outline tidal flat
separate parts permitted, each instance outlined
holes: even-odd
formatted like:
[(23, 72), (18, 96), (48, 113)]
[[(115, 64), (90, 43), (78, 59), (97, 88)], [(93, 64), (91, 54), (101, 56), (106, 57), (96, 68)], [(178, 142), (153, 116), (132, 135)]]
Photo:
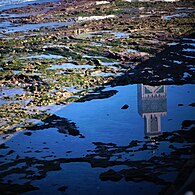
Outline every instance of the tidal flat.
[(184, 194), (190, 191), (195, 192), (194, 186), (195, 178), (194, 172), (195, 160), (195, 109), (195, 65), (195, 31), (194, 27), (195, 5), (192, 0), (185, 0), (170, 2), (157, 1), (139, 2), (131, 2), (120, 0), (100, 1), (84, 0), (74, 1), (61, 0), (57, 1), (27, 2), (11, 6), (0, 7), (0, 190), (2, 194), (131, 194)]

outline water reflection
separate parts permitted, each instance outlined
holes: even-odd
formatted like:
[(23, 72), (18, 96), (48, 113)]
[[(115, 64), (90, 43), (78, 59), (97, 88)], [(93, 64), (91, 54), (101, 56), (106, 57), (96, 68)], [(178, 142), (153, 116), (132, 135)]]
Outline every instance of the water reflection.
[(138, 111), (141, 117), (144, 118), (144, 126), (145, 136), (147, 136), (151, 137), (159, 135), (161, 132), (161, 116), (166, 116), (167, 112), (167, 108), (166, 91), (166, 87), (165, 85), (159, 86), (152, 86), (140, 84), (137, 87), (138, 107)]

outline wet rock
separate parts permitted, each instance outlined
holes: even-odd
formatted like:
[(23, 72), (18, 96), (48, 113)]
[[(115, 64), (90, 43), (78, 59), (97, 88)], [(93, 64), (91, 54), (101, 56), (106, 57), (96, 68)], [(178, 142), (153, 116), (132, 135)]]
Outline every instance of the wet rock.
[(9, 147), (5, 144), (1, 144), (0, 147), (0, 149), (8, 149)]
[(2, 183), (0, 184), (1, 192), (3, 192), (5, 194), (21, 194), (26, 192), (35, 191), (33, 190), (38, 190), (39, 188), (34, 186), (27, 182), (28, 183), (22, 184), (16, 184), (6, 183)]
[(100, 179), (103, 181), (108, 181), (106, 180), (115, 181), (120, 181), (121, 180), (123, 176), (119, 173), (111, 169), (106, 172), (100, 174)]
[(36, 150), (33, 152), (37, 153), (41, 153), (41, 151), (40, 150)]
[(183, 104), (178, 104), (179, 107), (184, 106)]
[(122, 106), (121, 109), (128, 109), (130, 107), (126, 104)]
[(121, 56), (117, 53), (111, 51), (107, 51), (106, 55), (107, 55), (108, 58), (117, 59), (121, 59)]
[(79, 130), (73, 129), (68, 129), (69, 136), (70, 135), (75, 136), (80, 135)]
[(66, 186), (61, 186), (63, 187), (59, 187), (58, 190), (58, 191), (63, 192), (65, 192), (66, 191), (68, 187)]
[(168, 140), (172, 143), (176, 142), (179, 143), (183, 143), (185, 141), (183, 137), (176, 135), (173, 136)]
[(24, 135), (29, 136), (33, 135), (32, 134), (32, 132), (25, 132)]
[(115, 147), (117, 145), (113, 143), (109, 143), (97, 142), (93, 142), (93, 144), (95, 144), (97, 146), (111, 146)]
[(94, 65), (98, 66), (102, 66), (101, 61), (98, 59), (91, 59), (91, 61), (92, 61)]
[(57, 171), (61, 170), (61, 167), (59, 163), (57, 162), (53, 162), (45, 161), (43, 165), (38, 165), (37, 167), (38, 169), (43, 171), (43, 173), (47, 173), (49, 171)]
[(191, 103), (191, 104), (188, 105), (194, 107), (195, 107), (195, 103)]
[(111, 166), (111, 163), (108, 161), (104, 159), (89, 159), (88, 162), (90, 162), (92, 168), (93, 167), (100, 167), (105, 168)]
[(111, 97), (117, 93), (119, 91), (115, 90), (112, 90), (108, 91), (102, 91), (98, 94), (88, 94), (84, 97), (83, 97), (76, 101), (77, 102), (82, 102), (89, 101), (95, 99), (102, 99)]
[(191, 126), (191, 125), (195, 124), (195, 121), (193, 120), (184, 120), (181, 125), (182, 125), (182, 128), (186, 128)]
[(6, 155), (10, 155), (15, 152), (14, 150), (10, 150)]
[(134, 140), (132, 140), (129, 144), (130, 147), (138, 146), (138, 141)]

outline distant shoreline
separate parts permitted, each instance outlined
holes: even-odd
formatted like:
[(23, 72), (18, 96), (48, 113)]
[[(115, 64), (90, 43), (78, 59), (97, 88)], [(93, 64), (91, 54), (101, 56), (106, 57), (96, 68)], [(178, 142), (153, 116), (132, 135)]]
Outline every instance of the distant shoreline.
[(39, 4), (43, 3), (52, 2), (57, 2), (61, 0), (38, 0), (40, 1), (36, 0), (30, 0), (32, 1), (27, 1), (19, 3), (13, 4), (9, 4), (1, 5), (0, 3), (0, 11), (3, 11), (8, 10), (14, 8), (18, 8), (22, 7), (36, 3), (40, 3)]

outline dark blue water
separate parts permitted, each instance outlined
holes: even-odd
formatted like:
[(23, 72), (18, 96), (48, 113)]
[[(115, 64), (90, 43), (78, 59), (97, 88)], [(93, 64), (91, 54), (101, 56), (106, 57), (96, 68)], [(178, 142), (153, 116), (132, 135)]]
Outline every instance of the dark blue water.
[[(62, 194), (57, 189), (62, 186), (68, 186), (66, 194), (95, 194), (99, 195), (104, 194), (158, 194), (162, 186), (156, 185), (152, 182), (144, 181), (138, 183), (130, 181), (128, 182), (123, 179), (117, 182), (109, 181), (100, 181), (100, 174), (111, 169), (117, 171), (130, 168), (125, 164), (110, 166), (104, 168), (97, 166), (92, 167), (88, 162), (80, 162), (76, 158), (81, 158), (86, 155), (95, 154), (95, 159), (102, 158), (97, 151), (94, 153), (95, 146), (93, 142), (114, 143), (120, 146), (126, 146), (133, 140), (137, 140), (144, 141), (145, 136), (157, 136), (167, 131), (172, 131), (181, 128), (182, 121), (187, 119), (191, 121), (194, 117), (194, 108), (188, 105), (194, 102), (195, 93), (195, 89), (193, 85), (174, 86), (163, 86), (133, 85), (128, 85), (113, 88), (119, 92), (113, 96), (105, 99), (100, 99), (84, 102), (77, 102), (64, 106), (55, 106), (49, 111), (61, 117), (67, 118), (71, 121), (75, 122), (77, 127), (85, 137), (82, 139), (77, 136), (66, 136), (58, 132), (57, 128), (61, 127), (44, 129), (39, 131), (32, 131), (32, 135), (28, 138), (23, 132), (19, 132), (5, 143), (9, 148), (0, 151), (2, 155), (7, 154), (12, 148), (14, 151), (11, 155), (6, 155), (6, 159), (1, 158), (2, 162), (15, 162), (9, 169), (17, 168), (22, 170), (27, 158), (31, 158), (30, 165), (26, 166), (24, 173), (18, 174), (9, 174), (3, 178), (3, 183), (7, 183), (10, 180), (22, 184), (30, 180), (31, 176), (27, 174), (29, 170), (33, 175), (39, 175), (39, 167), (50, 161), (60, 165), (61, 169), (48, 171), (42, 180), (34, 179), (30, 183), (40, 189), (38, 190), (25, 193), (29, 195), (40, 194)], [(112, 156), (110, 160), (117, 160), (118, 155), (122, 155), (118, 161), (133, 160), (147, 160), (154, 156), (161, 156), (162, 152), (169, 154), (170, 151), (169, 144), (166, 141), (157, 143), (157, 149), (136, 152), (118, 151)], [(161, 177), (170, 180), (174, 180), (177, 173), (168, 171), (161, 175)], [(74, 162), (67, 163), (62, 161), (71, 158)], [(129, 105), (129, 109), (120, 109), (125, 104)], [(23, 160), (16, 162), (13, 160), (18, 156)], [(151, 120), (153, 116), (157, 120)], [(184, 106), (177, 106), (182, 103)], [(112, 88), (107, 88), (104, 90), (109, 90)], [(147, 127), (147, 123), (152, 125)]]

